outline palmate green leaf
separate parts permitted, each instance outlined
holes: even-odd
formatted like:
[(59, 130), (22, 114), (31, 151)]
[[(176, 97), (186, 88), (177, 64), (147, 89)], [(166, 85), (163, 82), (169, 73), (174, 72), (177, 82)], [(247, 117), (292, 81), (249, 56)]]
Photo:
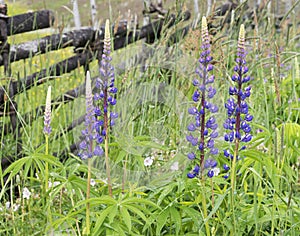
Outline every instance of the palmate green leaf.
[(165, 225), (169, 217), (169, 212), (166, 208), (165, 210), (162, 210), (157, 217), (157, 221), (155, 222), (157, 222), (156, 235), (160, 235), (162, 229)]
[(26, 164), (31, 165), (32, 161), (33, 161), (32, 157), (28, 156), (20, 159), (14, 162), (4, 171), (3, 175), (6, 175), (10, 173), (10, 179), (20, 172), (20, 171), (23, 167)]
[(131, 217), (128, 211), (124, 206), (120, 206), (120, 212), (123, 220), (129, 231), (130, 233), (131, 231), (132, 224), (131, 221)]
[(107, 218), (108, 214), (113, 210), (111, 209), (115, 206), (110, 206), (108, 207), (104, 210), (99, 213), (99, 215), (96, 219), (96, 223), (93, 229), (92, 228), (93, 235), (100, 235), (100, 230), (102, 225), (104, 221)]
[(119, 212), (118, 211), (118, 207), (119, 209), (118, 205), (112, 205), (111, 208), (111, 210), (109, 214), (108, 215), (109, 223), (111, 224), (114, 220), (114, 219)]
[(141, 198), (134, 197), (130, 197), (132, 198), (129, 198), (122, 200), (122, 205), (127, 204), (125, 205), (130, 204), (130, 205), (133, 204), (138, 204), (136, 203), (145, 204), (151, 206), (155, 208), (159, 208), (156, 204), (151, 201)]
[(159, 206), (162, 202), (166, 197), (166, 196), (170, 194), (170, 192), (173, 192), (173, 189), (177, 187), (177, 183), (175, 182), (172, 183), (165, 187), (163, 191), (161, 193), (157, 201), (157, 203)]
[(193, 208), (186, 206), (181, 206), (182, 211), (187, 214), (186, 215), (186, 216), (191, 218), (193, 223), (194, 225), (195, 223), (196, 228), (200, 228), (201, 224), (203, 224), (202, 217), (201, 218), (201, 213)]
[(26, 171), (24, 171), (25, 176), (28, 173), (29, 169), (33, 163), (39, 163), (37, 164), (39, 167), (39, 171), (43, 172), (44, 165), (43, 164), (42, 166), (40, 161), (43, 161), (44, 163), (48, 162), (51, 165), (56, 166), (60, 166), (62, 165), (58, 160), (57, 158), (51, 155), (39, 154), (32, 154), (34, 155), (29, 155), (31, 156), (24, 157), (14, 162), (7, 168), (3, 174), (5, 175), (11, 173), (13, 177), (14, 176), (22, 169), (25, 164)]
[[(148, 220), (144, 213), (139, 209), (136, 207), (132, 205), (126, 205), (126, 208), (130, 210), (130, 211), (134, 213), (140, 217), (147, 223), (148, 223)], [(144, 208), (144, 210), (149, 212), (150, 213), (147, 209)]]
[(1, 199), (5, 191), (5, 189), (7, 185), (11, 180), (15, 176), (20, 173), (21, 169), (25, 168), (23, 172), (24, 176), (27, 176), (29, 171), (34, 167), (38, 167), (38, 171), (42, 173), (44, 173), (44, 165), (47, 161), (50, 165), (56, 166), (60, 166), (61, 164), (57, 159), (57, 158), (51, 155), (39, 154), (32, 154), (34, 155), (27, 156), (15, 161), (11, 165), (7, 167), (3, 174), (3, 176), (9, 174), (8, 178), (0, 193), (0, 199)]
[(120, 225), (121, 224), (117, 224), (116, 226), (117, 230), (115, 230), (119, 233), (117, 234), (114, 235), (126, 236), (125, 232), (126, 231), (122, 229)]
[(172, 224), (175, 224), (176, 235), (178, 235), (181, 228), (181, 223), (182, 221), (179, 211), (178, 212), (179, 209), (173, 205), (174, 206), (169, 207), (169, 210), (172, 221)]
[(79, 208), (83, 205), (85, 205), (89, 202), (91, 207), (98, 206), (102, 204), (111, 205), (116, 205), (119, 203), (116, 200), (109, 196), (105, 195), (106, 196), (103, 196), (95, 198), (91, 198), (87, 200), (83, 200), (78, 202), (77, 203), (74, 207), (75, 208)]
[(118, 155), (116, 160), (115, 161), (116, 164), (121, 162), (126, 159), (125, 158), (125, 157), (127, 154), (128, 153), (123, 150), (122, 150), (118, 152)]
[(86, 190), (87, 185), (86, 180), (79, 177), (75, 175), (71, 175), (68, 179), (68, 182), (74, 187), (72, 188), (76, 188), (76, 187), (80, 189), (85, 192)]
[(280, 182), (278, 169), (277, 169), (275, 165), (271, 159), (272, 158), (265, 158), (263, 162), (264, 166), (264, 170), (265, 169), (267, 174), (273, 185), (277, 192), (279, 189), (279, 182)]
[(50, 230), (51, 228), (55, 230), (59, 228), (60, 226), (65, 224), (66, 223), (70, 225), (71, 225), (77, 222), (76, 215), (77, 214), (72, 214), (76, 216), (72, 217), (71, 216), (70, 214), (69, 214), (65, 216), (63, 215), (58, 215), (57, 220), (56, 220), (50, 225), (46, 228), (46, 231)]

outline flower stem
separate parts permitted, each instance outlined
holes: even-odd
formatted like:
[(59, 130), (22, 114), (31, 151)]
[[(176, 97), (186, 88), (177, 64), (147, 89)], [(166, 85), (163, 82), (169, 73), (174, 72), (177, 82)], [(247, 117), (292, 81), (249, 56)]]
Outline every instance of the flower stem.
[[(91, 173), (91, 158), (88, 158), (88, 172), (87, 185), (86, 200), (88, 201), (90, 198), (90, 189)], [(85, 232), (88, 236), (90, 233), (90, 204), (91, 203), (87, 202), (86, 207), (86, 228)]]
[(106, 135), (105, 138), (105, 155), (106, 171), (108, 183), (108, 188), (109, 194), (112, 198), (113, 195), (112, 190), (111, 180), (110, 171), (109, 159), (108, 154), (108, 135)]
[[(48, 222), (51, 226), (52, 222), (52, 216), (51, 212), (50, 203), (48, 196), (47, 198), (46, 195), (48, 190), (49, 174), (49, 164), (46, 160), (45, 167), (45, 184), (44, 188), (46, 200), (46, 204), (48, 205), (47, 210), (47, 216)], [(49, 135), (46, 134), (45, 137), (46, 148), (45, 149), (45, 154), (48, 155), (49, 153)]]
[(232, 162), (231, 171), (231, 205), (233, 221), (233, 230), (231, 233), (231, 235), (237, 235), (235, 234), (236, 230), (236, 226), (235, 211), (235, 201), (236, 183), (236, 163), (238, 154), (239, 144), (239, 139), (235, 139), (235, 148)]
[(123, 162), (123, 172), (122, 187), (122, 194), (126, 193), (125, 192), (125, 187), (127, 172), (126, 173), (127, 163), (128, 155), (126, 155), (126, 157), (124, 161)]
[[(44, 185), (45, 192), (46, 194), (48, 187), (48, 182), (49, 176), (48, 178), (49, 173), (49, 169), (48, 162), (46, 162), (45, 165), (45, 187)], [(49, 137), (50, 136), (46, 135), (45, 136), (46, 147), (45, 154), (48, 155), (49, 151)]]
[(201, 181), (202, 185), (202, 202), (203, 216), (206, 232), (206, 236), (210, 236), (210, 230), (207, 218), (208, 215), (207, 212), (206, 195), (205, 186), (205, 180), (204, 177)]

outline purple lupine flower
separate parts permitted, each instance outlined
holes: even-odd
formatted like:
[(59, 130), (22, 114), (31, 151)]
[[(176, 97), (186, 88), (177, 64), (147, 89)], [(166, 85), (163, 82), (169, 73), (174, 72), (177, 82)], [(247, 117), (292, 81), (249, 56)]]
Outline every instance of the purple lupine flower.
[(235, 84), (235, 86), (229, 88), (229, 93), (231, 96), (224, 105), (227, 110), (228, 117), (225, 121), (223, 126), (227, 131), (224, 137), (226, 142), (232, 142), (236, 139), (245, 142), (249, 142), (252, 137), (250, 134), (251, 128), (248, 122), (252, 120), (253, 116), (248, 113), (249, 111), (248, 105), (245, 100), (250, 96), (251, 92), (251, 88), (250, 86), (243, 88), (243, 85), (249, 81), (249, 76), (245, 75), (248, 71), (248, 67), (246, 66), (246, 62), (245, 58), (247, 53), (245, 49), (245, 34), (244, 25), (241, 25), (239, 36), (238, 45), (236, 64), (234, 68), (235, 73), (232, 77), (232, 80)]
[[(218, 111), (218, 107), (210, 102), (208, 101), (216, 95), (216, 89), (212, 87), (215, 77), (209, 73), (213, 70), (213, 66), (211, 62), (213, 58), (210, 54), (210, 43), (206, 18), (202, 17), (202, 29), (201, 33), (202, 43), (198, 67), (196, 69), (196, 73), (199, 77), (199, 79), (193, 79), (193, 85), (196, 89), (192, 96), (192, 99), (196, 104), (188, 109), (188, 113), (194, 117), (194, 122), (190, 123), (187, 128), (189, 133), (186, 137), (187, 141), (191, 143), (194, 146), (198, 147), (200, 154), (200, 165), (196, 164), (195, 168), (187, 174), (187, 178), (195, 178), (201, 170), (202, 178), (204, 169), (206, 168), (204, 163), (205, 155), (210, 156), (218, 154), (218, 149), (216, 148), (214, 139), (218, 137), (218, 133), (216, 130), (218, 126), (214, 114)], [(210, 158), (209, 160), (215, 163), (208, 169), (208, 176), (210, 177), (214, 176), (214, 172), (212, 169), (216, 167), (217, 163), (214, 159)], [(195, 153), (192, 152), (187, 155), (190, 161), (191, 160), (199, 161), (196, 157)], [(194, 133), (199, 132), (198, 135)]]
[[(244, 85), (249, 82), (250, 78), (247, 74), (248, 69), (245, 58), (247, 53), (245, 49), (245, 32), (244, 25), (241, 25), (239, 34), (236, 64), (234, 68), (235, 73), (232, 77), (232, 81), (233, 81), (235, 85), (229, 88), (230, 97), (225, 104), (227, 111), (228, 118), (224, 121), (223, 127), (227, 130), (224, 136), (225, 141), (230, 143), (234, 142), (238, 144), (242, 142), (246, 143), (252, 140), (251, 127), (249, 123), (253, 118), (253, 116), (249, 114), (249, 107), (246, 100), (251, 94), (251, 86), (244, 87)], [(233, 159), (233, 155), (227, 150), (224, 150), (224, 156), (227, 158)], [(223, 168), (228, 171), (229, 167), (227, 165)], [(244, 150), (247, 146), (243, 146), (240, 150)]]
[(85, 127), (82, 131), (82, 136), (83, 134), (84, 138), (79, 145), (80, 150), (79, 154), (79, 158), (80, 157), (85, 160), (85, 159), (90, 158), (94, 156), (102, 156), (104, 153), (103, 148), (98, 145), (94, 146), (94, 142), (97, 138), (96, 131), (96, 123), (95, 114), (96, 112), (93, 103), (93, 97), (92, 92), (90, 74), (88, 70), (86, 77), (86, 110), (85, 121), (84, 123)]
[(115, 125), (115, 119), (118, 118), (118, 114), (110, 109), (116, 105), (117, 101), (115, 97), (118, 90), (114, 85), (115, 81), (114, 67), (110, 63), (112, 59), (110, 55), (111, 51), (111, 43), (109, 22), (107, 19), (105, 29), (104, 46), (100, 68), (100, 77), (96, 81), (96, 87), (100, 91), (94, 95), (94, 99), (96, 102), (95, 112), (96, 116), (96, 130), (103, 138), (98, 137), (97, 140), (98, 144), (100, 144), (104, 141), (104, 137), (107, 135), (107, 131), (109, 126), (111, 127)]
[(51, 86), (49, 86), (48, 89), (46, 99), (46, 103), (44, 117), (44, 128), (43, 130), (44, 134), (49, 136), (52, 130), (50, 125), (51, 121)]

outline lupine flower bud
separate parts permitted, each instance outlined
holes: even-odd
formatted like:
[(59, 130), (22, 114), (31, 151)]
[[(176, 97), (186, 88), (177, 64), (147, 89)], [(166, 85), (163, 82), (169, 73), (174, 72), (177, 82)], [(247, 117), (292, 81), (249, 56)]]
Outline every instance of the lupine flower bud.
[[(207, 101), (216, 95), (216, 89), (212, 87), (214, 80), (214, 76), (209, 74), (213, 69), (211, 62), (213, 58), (210, 54), (210, 43), (208, 31), (206, 18), (202, 17), (202, 43), (200, 57), (198, 61), (199, 63), (195, 73), (200, 77), (193, 80), (193, 84), (196, 89), (193, 94), (192, 99), (196, 104), (188, 109), (188, 113), (194, 117), (194, 121), (188, 125), (187, 129), (190, 133), (186, 137), (187, 141), (191, 143), (193, 146), (197, 146), (200, 152), (200, 167), (197, 163), (192, 171), (187, 174), (187, 178), (193, 178), (197, 176), (201, 169), (201, 174), (203, 174), (204, 168), (208, 169), (208, 176), (210, 177), (214, 176), (214, 172), (210, 169), (216, 167), (217, 163), (214, 159), (207, 159), (214, 162), (213, 167), (206, 168), (204, 163), (205, 153), (209, 156), (218, 154), (218, 150), (215, 146), (214, 139), (218, 137), (218, 133), (216, 130), (218, 126), (215, 118), (213, 114), (218, 111), (218, 107)], [(195, 153), (192, 152), (187, 155), (189, 160), (195, 161), (199, 161), (196, 157)], [(192, 135), (196, 132), (198, 132), (199, 138)]]
[(49, 136), (52, 130), (50, 125), (51, 121), (51, 86), (48, 87), (48, 88), (46, 100), (46, 103), (44, 117), (44, 134)]

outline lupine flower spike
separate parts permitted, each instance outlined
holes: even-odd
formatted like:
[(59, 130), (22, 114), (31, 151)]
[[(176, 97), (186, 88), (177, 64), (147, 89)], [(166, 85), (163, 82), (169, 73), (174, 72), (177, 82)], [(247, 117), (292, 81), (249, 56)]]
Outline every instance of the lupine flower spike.
[(96, 122), (95, 113), (95, 109), (93, 103), (93, 97), (92, 92), (90, 74), (88, 70), (86, 77), (86, 108), (85, 123), (85, 127), (82, 131), (82, 135), (84, 136), (84, 140), (79, 145), (80, 149), (79, 156), (84, 160), (88, 158), (90, 158), (94, 156), (103, 156), (104, 152), (102, 148), (99, 144), (94, 145), (94, 139), (96, 139), (95, 122)]
[[(249, 109), (247, 104), (246, 99), (250, 97), (251, 91), (251, 86), (244, 87), (243, 85), (247, 84), (250, 80), (250, 76), (246, 75), (248, 69), (245, 58), (247, 53), (245, 49), (245, 32), (244, 25), (241, 25), (239, 34), (236, 64), (234, 68), (235, 73), (231, 79), (235, 85), (230, 87), (229, 90), (230, 97), (225, 104), (225, 109), (226, 107), (228, 117), (224, 123), (224, 127), (227, 131), (224, 137), (225, 141), (230, 143), (235, 142), (234, 155), (228, 150), (224, 150), (225, 157), (231, 159), (233, 164), (239, 159), (238, 153), (240, 150), (244, 150), (246, 146), (239, 148), (240, 142), (245, 143), (249, 142), (252, 138), (251, 133), (250, 135), (251, 129), (249, 123), (253, 118), (253, 116), (249, 114)], [(227, 165), (223, 167), (226, 170), (230, 169)]]
[(115, 95), (118, 90), (114, 85), (115, 79), (114, 71), (114, 67), (110, 63), (112, 59), (110, 56), (111, 48), (110, 30), (109, 23), (107, 19), (105, 28), (104, 49), (103, 51), (100, 69), (100, 77), (96, 81), (96, 86), (100, 92), (94, 95), (94, 99), (99, 106), (96, 106), (95, 113), (97, 117), (96, 124), (96, 129), (99, 134), (97, 137), (97, 141), (100, 143), (104, 143), (104, 138), (106, 137), (108, 132), (108, 128), (115, 124), (115, 120), (118, 116), (118, 114), (112, 111), (111, 112), (112, 107), (116, 105), (116, 100)]
[[(46, 103), (44, 117), (44, 127), (43, 131), (45, 135), (45, 154), (48, 155), (49, 153), (49, 137), (52, 131), (51, 126), (51, 86), (49, 86), (47, 92), (46, 99)], [(49, 169), (49, 165), (48, 161), (45, 161), (44, 183), (43, 190), (46, 195), (47, 189), (48, 191)], [(49, 203), (47, 210), (47, 218), (48, 222), (51, 222), (52, 221), (52, 217), (51, 212), (50, 205)], [(24, 199), (27, 195), (27, 199), (29, 199), (30, 195), (28, 191), (26, 192), (23, 191), (23, 197)]]
[[(248, 69), (245, 58), (247, 54), (245, 48), (245, 31), (243, 23), (240, 28), (238, 43), (236, 63), (234, 70), (235, 72), (231, 79), (232, 79), (234, 86), (230, 87), (229, 90), (230, 97), (225, 104), (225, 108), (227, 109), (227, 113), (228, 117), (224, 123), (224, 127), (227, 131), (224, 137), (225, 141), (230, 143), (234, 142), (234, 151), (233, 155), (229, 150), (224, 150), (224, 155), (231, 160), (231, 174), (230, 172), (231, 180), (231, 203), (230, 205), (232, 213), (233, 219), (233, 223), (235, 228), (236, 222), (235, 217), (235, 207), (236, 185), (236, 162), (239, 158), (239, 151), (244, 149), (247, 147), (243, 145), (240, 149), (240, 143), (245, 143), (249, 142), (252, 138), (251, 133), (251, 128), (248, 123), (253, 119), (253, 116), (249, 114), (248, 110), (249, 110), (246, 100), (250, 96), (251, 92), (251, 86), (244, 87), (243, 85), (249, 82), (250, 76), (246, 75)], [(230, 168), (227, 165), (223, 166), (225, 170)], [(224, 176), (226, 179), (229, 175), (228, 174)], [(232, 232), (236, 232), (234, 227)]]
[(50, 125), (51, 121), (51, 86), (49, 86), (47, 92), (46, 103), (44, 117), (44, 134), (49, 136), (52, 130)]
[[(44, 127), (43, 131), (45, 135), (45, 154), (48, 155), (49, 153), (49, 137), (52, 131), (51, 126), (51, 86), (49, 86), (47, 92), (46, 99), (46, 103), (44, 117)], [(44, 188), (45, 192), (47, 191), (48, 183), (48, 181), (49, 165), (47, 161), (45, 164), (45, 183)]]
[(193, 84), (196, 89), (192, 97), (192, 98), (195, 103), (194, 107), (189, 108), (188, 113), (194, 116), (194, 121), (188, 125), (189, 135), (186, 136), (188, 142), (189, 142), (200, 151), (200, 158), (197, 158), (196, 152), (192, 152), (187, 155), (190, 160), (195, 160), (196, 164), (191, 172), (187, 174), (187, 178), (193, 178), (199, 175), (199, 173), (203, 179), (204, 169), (208, 170), (207, 177), (212, 177), (218, 173), (218, 171), (214, 172), (214, 168), (216, 168), (217, 162), (212, 158), (205, 160), (205, 156), (212, 156), (218, 154), (218, 150), (215, 146), (215, 139), (218, 135), (217, 128), (218, 126), (215, 118), (214, 113), (218, 112), (218, 107), (209, 101), (216, 95), (216, 89), (212, 87), (214, 80), (214, 75), (210, 75), (214, 65), (211, 64), (212, 58), (210, 54), (210, 43), (206, 18), (202, 17), (202, 28), (201, 35), (202, 41), (201, 52), (199, 60), (199, 65), (196, 69), (196, 74), (199, 76), (193, 80)]
[(114, 67), (110, 63), (112, 59), (110, 55), (111, 49), (110, 29), (109, 20), (107, 20), (105, 28), (104, 45), (100, 68), (100, 77), (96, 81), (96, 86), (100, 92), (94, 95), (94, 99), (97, 105), (95, 109), (96, 118), (96, 122), (95, 126), (97, 133), (96, 139), (99, 144), (104, 142), (105, 146), (105, 155), (106, 169), (108, 181), (108, 187), (110, 196), (112, 196), (112, 192), (109, 163), (108, 152), (109, 128), (115, 125), (115, 120), (119, 115), (111, 109), (117, 104), (115, 96), (118, 90), (114, 85), (115, 81)]

